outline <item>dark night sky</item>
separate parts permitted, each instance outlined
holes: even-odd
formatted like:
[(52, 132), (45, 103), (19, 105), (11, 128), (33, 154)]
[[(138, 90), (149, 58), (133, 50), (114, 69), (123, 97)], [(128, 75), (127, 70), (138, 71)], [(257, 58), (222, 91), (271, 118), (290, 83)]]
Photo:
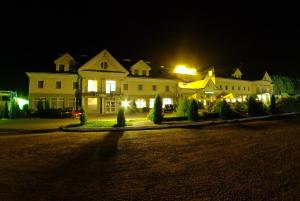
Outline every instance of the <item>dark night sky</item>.
[(197, 4), (189, 2), (182, 2), (178, 4), (145, 3), (141, 4), (132, 3), (122, 4), (117, 2), (109, 4), (100, 2), (99, 4), (71, 4), (55, 3), (49, 4), (34, 3), (1, 5), (1, 52), (0, 56), (2, 72), (0, 78), (0, 89), (26, 89), (28, 83), (24, 71), (48, 71), (53, 69), (53, 61), (60, 53), (69, 52), (74, 55), (86, 54), (92, 57), (104, 48), (111, 52), (117, 59), (128, 58), (149, 60), (155, 63), (171, 67), (179, 63), (185, 63), (202, 68), (212, 65), (216, 66), (216, 71), (233, 68), (241, 64), (243, 68), (252, 73), (260, 76), (266, 69), (272, 74), (282, 74), (296, 77), (300, 77), (299, 59), (300, 53), (300, 35), (299, 16), (296, 5), (270, 4), (236, 5), (222, 5), (215, 2), (210, 5), (206, 3)]

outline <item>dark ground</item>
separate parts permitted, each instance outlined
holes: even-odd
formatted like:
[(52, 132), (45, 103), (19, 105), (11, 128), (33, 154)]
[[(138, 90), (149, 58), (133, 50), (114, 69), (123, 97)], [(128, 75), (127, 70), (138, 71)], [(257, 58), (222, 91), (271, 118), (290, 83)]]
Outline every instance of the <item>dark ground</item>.
[(59, 201), (66, 200), (70, 201), (93, 200), (235, 200), (300, 200), (300, 118), (293, 118), (269, 121), (261, 121), (223, 125), (189, 129), (178, 129), (143, 131), (133, 131), (121, 133), (63, 133), (10, 135), (0, 134), (0, 200), (30, 200), (34, 201), (47, 200)]

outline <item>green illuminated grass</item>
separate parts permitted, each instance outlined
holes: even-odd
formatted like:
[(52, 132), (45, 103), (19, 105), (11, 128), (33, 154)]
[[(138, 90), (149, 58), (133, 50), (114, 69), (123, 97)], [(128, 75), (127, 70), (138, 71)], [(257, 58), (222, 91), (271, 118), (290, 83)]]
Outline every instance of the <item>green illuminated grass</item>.
[[(117, 121), (115, 120), (103, 120), (101, 121), (89, 121), (85, 124), (84, 125), (78, 124), (70, 124), (66, 126), (68, 127), (72, 127), (89, 128), (106, 127), (114, 127), (117, 123)], [(126, 126), (132, 126), (133, 124), (134, 123), (142, 121), (140, 120), (127, 120), (126, 122)]]

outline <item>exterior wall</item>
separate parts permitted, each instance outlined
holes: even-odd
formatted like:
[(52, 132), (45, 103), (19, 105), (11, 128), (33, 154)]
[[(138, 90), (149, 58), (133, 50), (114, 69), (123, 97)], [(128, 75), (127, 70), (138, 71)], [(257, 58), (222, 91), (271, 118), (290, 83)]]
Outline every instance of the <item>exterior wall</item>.
[[(76, 96), (80, 94), (81, 100), (81, 105), (86, 108), (89, 113), (115, 113), (121, 104), (121, 101), (128, 100), (142, 100), (146, 102), (146, 107), (150, 107), (150, 100), (152, 101), (158, 93), (164, 99), (171, 99), (174, 104), (179, 95), (190, 96), (196, 95), (197, 100), (213, 101), (221, 94), (228, 94), (232, 93), (236, 96), (244, 97), (255, 94), (260, 95), (261, 99), (265, 98), (267, 94), (271, 95), (273, 92), (273, 87), (270, 81), (266, 77), (267, 73), (265, 73), (264, 80), (251, 81), (238, 79), (215, 77), (214, 69), (210, 69), (207, 74), (197, 75), (177, 75), (178, 79), (149, 78), (149, 77), (128, 77), (129, 73), (108, 51), (104, 50), (98, 54), (78, 69), (78, 74), (64, 73), (27, 73), (29, 80), (29, 108), (36, 109), (37, 100), (41, 99), (48, 100), (51, 107), (58, 107), (54, 104), (58, 99), (64, 101), (63, 107), (74, 107), (74, 101)], [(59, 70), (59, 64), (65, 64), (65, 71), (69, 69), (70, 61), (75, 60), (68, 54), (66, 54), (55, 60), (56, 70)], [(131, 70), (140, 69), (139, 75), (142, 75), (142, 70), (147, 70), (147, 76), (152, 69), (146, 63), (141, 60), (132, 66)], [(116, 90), (107, 94), (106, 87), (106, 80), (112, 80), (116, 81)], [(88, 91), (88, 80), (97, 80), (97, 91)], [(182, 88), (178, 87), (179, 79), (187, 83), (189, 82), (196, 81), (196, 83), (189, 83), (196, 87)], [(38, 81), (44, 81), (44, 88), (38, 88)], [(56, 81), (61, 81), (61, 89), (56, 89)], [(78, 89), (73, 88), (73, 82), (78, 82)], [(104, 61), (107, 65), (106, 67), (102, 66)], [(124, 85), (128, 85), (128, 89), (124, 89)], [(139, 85), (142, 85), (142, 90), (139, 89)], [(156, 91), (152, 86), (156, 85)], [(165, 89), (169, 85), (169, 91)]]
[[(74, 82), (78, 82), (78, 76), (74, 74), (69, 74), (47, 73), (28, 73), (29, 79), (29, 108), (35, 110), (36, 110), (36, 108), (37, 100), (41, 98), (46, 99), (49, 101), (50, 107), (53, 105), (51, 101), (54, 100), (51, 98), (63, 98), (66, 102), (64, 107), (71, 107), (68, 100), (72, 98), (74, 99), (75, 97), (76, 89), (73, 88), (73, 84)], [(38, 81), (44, 81), (43, 88), (38, 88)], [(59, 89), (56, 88), (56, 81), (61, 81), (61, 88)]]

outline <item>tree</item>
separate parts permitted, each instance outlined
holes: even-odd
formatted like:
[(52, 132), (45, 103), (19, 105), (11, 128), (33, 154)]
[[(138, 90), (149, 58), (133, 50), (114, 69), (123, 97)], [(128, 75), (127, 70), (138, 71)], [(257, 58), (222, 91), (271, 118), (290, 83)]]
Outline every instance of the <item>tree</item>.
[(220, 103), (219, 112), (219, 117), (222, 119), (231, 119), (233, 116), (233, 111), (230, 106), (227, 102), (226, 100), (222, 100)]
[(8, 103), (6, 100), (5, 104), (3, 116), (5, 118), (10, 118), (9, 111)]
[(192, 121), (197, 121), (198, 119), (198, 107), (197, 102), (193, 99), (189, 105), (188, 114), (188, 119)]
[(150, 112), (149, 117), (149, 119), (153, 121), (155, 124), (159, 124), (161, 123), (163, 118), (162, 109), (162, 100), (160, 96), (161, 95), (157, 95), (155, 99), (154, 106)]
[(178, 106), (177, 104), (176, 112), (177, 116), (182, 117), (186, 117), (188, 115), (189, 103), (188, 99), (185, 97), (181, 96), (178, 101)]
[(82, 106), (80, 110), (81, 113), (80, 118), (80, 122), (81, 124), (85, 124), (87, 122), (88, 118), (88, 117), (84, 108)]
[(41, 117), (44, 109), (43, 103), (41, 99), (40, 99), (37, 104), (37, 112), (40, 117)]
[(120, 107), (118, 110), (117, 117), (117, 125), (115, 126), (120, 127), (124, 127), (126, 123), (124, 111), (124, 107)]
[(276, 107), (276, 102), (275, 97), (273, 94), (271, 97), (271, 101), (270, 108), (269, 109), (272, 114), (275, 114), (277, 112)]
[(260, 101), (256, 101), (254, 97), (252, 96), (250, 96), (248, 100), (248, 115), (251, 116), (255, 116), (264, 115), (266, 112), (266, 108), (264, 104)]

